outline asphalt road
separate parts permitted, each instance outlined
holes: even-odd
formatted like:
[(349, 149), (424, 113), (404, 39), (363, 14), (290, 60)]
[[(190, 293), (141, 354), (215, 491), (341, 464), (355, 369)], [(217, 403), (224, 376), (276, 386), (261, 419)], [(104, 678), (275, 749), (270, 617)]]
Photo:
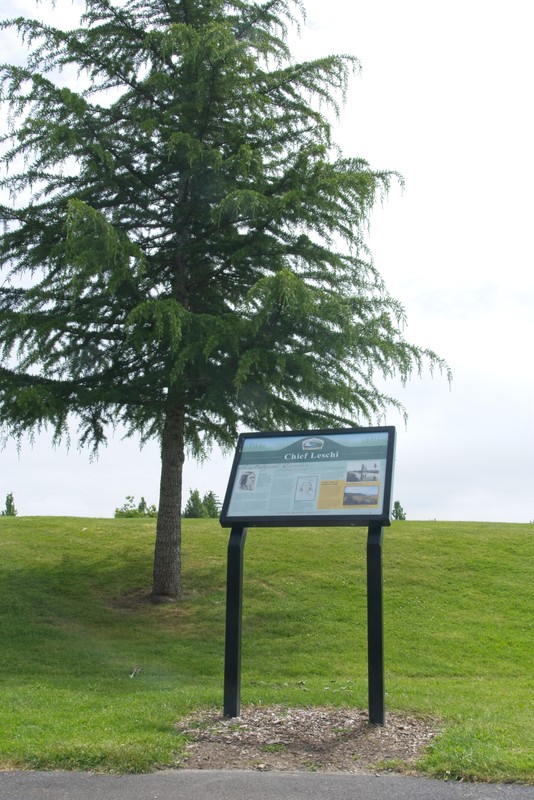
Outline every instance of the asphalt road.
[(185, 770), (181, 771), (163, 771), (149, 774), (120, 776), (58, 771), (45, 772), (23, 771), (0, 772), (0, 800), (252, 800), (361, 800), (534, 800), (534, 786), (459, 783), (401, 776), (335, 773), (295, 773), (277, 772)]

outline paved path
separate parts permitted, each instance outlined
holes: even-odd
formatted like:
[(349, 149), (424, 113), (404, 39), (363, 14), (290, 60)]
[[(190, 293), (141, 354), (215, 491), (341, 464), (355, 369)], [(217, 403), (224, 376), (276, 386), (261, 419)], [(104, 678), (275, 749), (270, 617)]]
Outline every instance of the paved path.
[(400, 776), (335, 773), (304, 773), (237, 771), (184, 770), (180, 771), (163, 771), (149, 774), (120, 776), (58, 771), (44, 772), (22, 771), (0, 772), (0, 800), (252, 800), (362, 800), (534, 800), (534, 786), (456, 783)]

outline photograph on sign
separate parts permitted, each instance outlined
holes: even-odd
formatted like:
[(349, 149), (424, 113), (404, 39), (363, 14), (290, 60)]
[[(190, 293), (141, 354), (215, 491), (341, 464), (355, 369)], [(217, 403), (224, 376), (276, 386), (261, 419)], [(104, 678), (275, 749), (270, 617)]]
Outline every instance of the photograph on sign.
[(228, 526), (235, 524), (260, 525), (332, 524), (365, 525), (371, 521), (389, 525), (395, 437), (395, 428), (389, 427), (274, 433), (256, 433), (240, 434), (221, 516), (221, 525)]

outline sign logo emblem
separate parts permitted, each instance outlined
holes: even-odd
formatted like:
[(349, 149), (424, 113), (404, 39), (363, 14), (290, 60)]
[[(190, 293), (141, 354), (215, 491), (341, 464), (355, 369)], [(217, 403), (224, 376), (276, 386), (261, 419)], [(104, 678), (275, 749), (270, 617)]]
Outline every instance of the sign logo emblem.
[(313, 437), (315, 438), (310, 438), (303, 440), (302, 445), (302, 449), (305, 451), (314, 451), (321, 450), (324, 445), (324, 440)]

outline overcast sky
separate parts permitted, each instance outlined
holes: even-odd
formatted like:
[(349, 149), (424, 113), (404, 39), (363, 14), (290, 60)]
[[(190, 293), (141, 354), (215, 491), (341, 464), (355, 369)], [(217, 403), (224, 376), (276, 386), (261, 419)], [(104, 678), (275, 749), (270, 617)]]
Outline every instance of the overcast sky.
[[(335, 137), (346, 154), (365, 158), (373, 168), (394, 169), (404, 175), (405, 190), (394, 186), (383, 207), (377, 207), (371, 219), (369, 242), (375, 261), (392, 295), (404, 305), (408, 316), (407, 340), (435, 350), (450, 363), (455, 378), (451, 386), (439, 374), (413, 378), (406, 388), (391, 383), (386, 389), (404, 403), (409, 415), (408, 426), (394, 413), (381, 422), (398, 426), (394, 495), (411, 519), (512, 521), (528, 522), (534, 519), (534, 384), (533, 371), (534, 297), (533, 192), (534, 178), (532, 89), (534, 82), (534, 50), (531, 43), (534, 9), (530, 0), (403, 0), (306, 0), (307, 22), (294, 42), (294, 55), (301, 61), (334, 52), (356, 55), (362, 64), (361, 75), (354, 77)], [(97, 461), (90, 462), (88, 452), (53, 450), (44, 435), (18, 452), (12, 443), (0, 452), (0, 505), (11, 490), (20, 515), (110, 516), (129, 494), (157, 503), (159, 476), (159, 454), (155, 443), (139, 451), (136, 441), (122, 441), (117, 433)], [(185, 498), (192, 487), (224, 496), (232, 459), (216, 454), (205, 464), (186, 463)], [(10, 2), (9, 14), (37, 15), (33, 0)], [(3, 36), (3, 60), (20, 59), (15, 42)], [(72, 4), (58, 0), (55, 13), (65, 17)]]

